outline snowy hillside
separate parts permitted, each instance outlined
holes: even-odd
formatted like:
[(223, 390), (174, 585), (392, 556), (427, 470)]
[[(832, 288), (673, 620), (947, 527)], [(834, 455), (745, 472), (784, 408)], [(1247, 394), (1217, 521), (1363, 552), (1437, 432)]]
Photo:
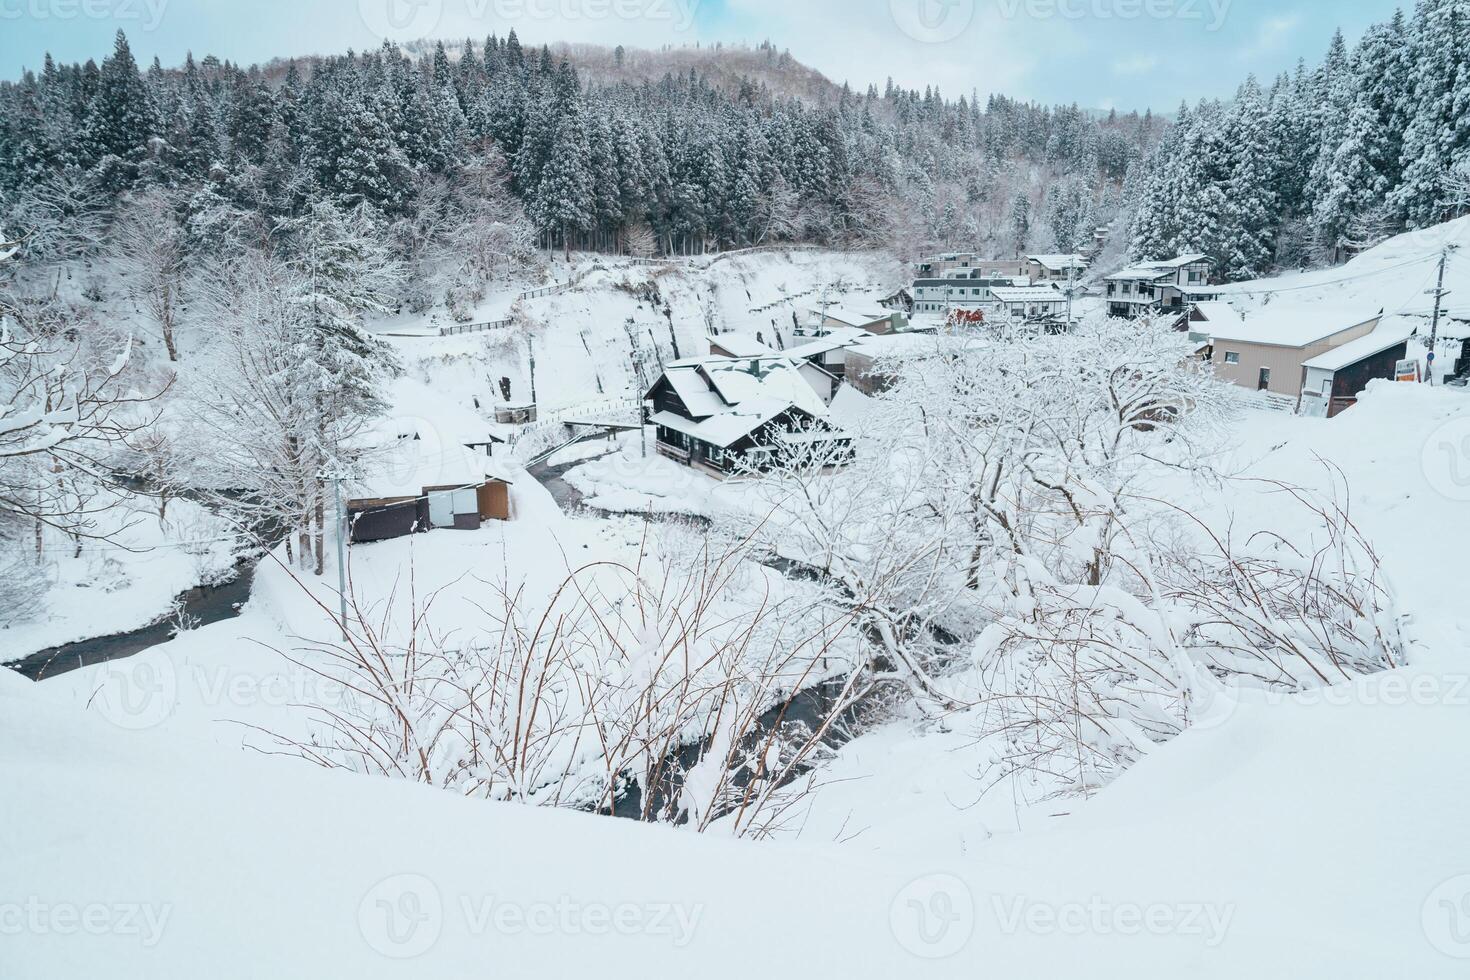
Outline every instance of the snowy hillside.
[[(470, 407), (477, 401), (484, 409), (502, 401), (500, 378), (510, 378), (513, 401), (531, 401), (531, 364), (535, 359), (535, 397), (544, 415), (582, 404), (642, 397), (640, 386), (652, 383), (662, 362), (707, 354), (709, 335), (733, 331), (760, 335), (777, 348), (792, 344), (795, 323), (826, 302), (835, 305), (860, 301), (873, 305), (905, 283), (901, 265), (878, 254), (796, 250), (766, 250), (652, 264), (609, 258), (578, 261), (576, 285), (564, 291), (517, 302), (492, 302), (476, 312), (487, 319), (509, 316), (517, 320), (515, 327), (443, 338), (399, 335), (427, 332), (451, 323), (441, 312), (410, 320), (400, 317), (374, 326), (398, 350), (412, 375)], [(572, 271), (560, 265), (553, 270), (557, 282), (570, 280)]]
[[(1304, 699), (1236, 705), (1163, 747), (1095, 801), (1016, 836), (991, 804), (977, 810), (961, 742), (939, 736), (913, 740), (890, 728), (852, 744), (832, 770), (800, 842), (761, 846), (544, 810), (462, 801), (423, 787), (346, 776), (207, 746), (182, 730), (122, 731), (48, 687), (0, 679), (1, 776), (10, 789), (0, 865), (19, 915), (48, 925), (6, 935), (6, 976), (318, 976), (409, 977), (474, 975), (491, 961), (500, 976), (567, 975), (748, 977), (754, 955), (779, 959), (782, 972), (854, 977), (1084, 974), (1101, 977), (1463, 977), (1467, 846), (1461, 817), (1470, 799), (1470, 740), (1463, 658), (1470, 625), (1458, 610), (1459, 552), (1450, 534), (1465, 503), (1436, 494), (1435, 431), (1470, 424), (1470, 407), (1450, 394), (1402, 388), (1378, 389), (1342, 421), (1252, 417), (1231, 457), (1255, 476), (1308, 476), (1315, 452), (1343, 465), (1359, 490), (1355, 511), (1381, 538), (1416, 622), (1417, 666)], [(67, 928), (62, 913), (87, 909), (92, 928)], [(217, 874), (231, 867), (230, 901), (217, 900)], [(270, 941), (236, 944), (243, 924)], [(78, 800), (105, 800), (105, 823)]]

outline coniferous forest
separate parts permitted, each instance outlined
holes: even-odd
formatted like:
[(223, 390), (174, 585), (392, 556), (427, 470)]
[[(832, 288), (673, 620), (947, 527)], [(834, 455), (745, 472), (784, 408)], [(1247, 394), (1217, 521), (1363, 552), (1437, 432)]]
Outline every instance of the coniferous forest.
[(0, 225), (24, 237), (30, 259), (58, 260), (93, 253), (135, 213), (178, 240), (183, 262), (242, 242), (259, 243), (321, 202), (352, 210), (409, 265), (463, 249), (465, 236), (491, 236), (492, 251), (512, 259), (540, 247), (670, 256), (777, 242), (888, 249), (907, 259), (924, 250), (963, 247), (1005, 256), (1029, 249), (1081, 250), (1099, 226), (1110, 228), (1116, 252), (1147, 259), (1197, 250), (1215, 258), (1221, 277), (1241, 280), (1278, 268), (1333, 261), (1395, 233), (1458, 214), (1470, 200), (1470, 17), (1456, 0), (1421, 0), (1414, 12), (1372, 27), (1351, 50), (1339, 33), (1318, 66), (1303, 64), (1266, 87), (1249, 77), (1231, 100), (1181, 105), (1175, 118), (1034, 105), (998, 96), (949, 99), (935, 91), (782, 84), (802, 68), (777, 48), (709, 49), (696, 59), (660, 59), (659, 53), (523, 47), (515, 34), (453, 45), (425, 44), (247, 67), (208, 57), (176, 67), (138, 66), (123, 34), (100, 63), (60, 65), (47, 56), (40, 70), (0, 84)]
[[(692, 68), (657, 72), (659, 53), (526, 49), (513, 32), (507, 37), (359, 53), (246, 68), (209, 57), (174, 68), (138, 66), (122, 33), (103, 62), (45, 67), (0, 87), (0, 221), (28, 236), (30, 257), (59, 259), (92, 249), (130, 204), (147, 195), (157, 218), (178, 226), (187, 251), (209, 252), (236, 236), (266, 237), (281, 223), (320, 202), (363, 211), (411, 259), (449, 245), (457, 229), (487, 216), (515, 227), (520, 245), (672, 255), (779, 242), (896, 249), (1074, 247), (1091, 238), (1094, 213), (1114, 209), (1129, 165), (1157, 139), (1154, 117), (1089, 114), (1075, 107), (1047, 108), (1001, 98), (948, 100), (935, 91), (855, 91), (823, 81), (815, 97), (783, 92), (782, 75), (805, 70), (771, 46), (722, 52), (712, 48)], [(596, 53), (620, 70), (641, 60), (645, 78), (577, 68)], [(762, 79), (701, 71), (731, 59), (760, 69)]]
[(1403, 230), (1426, 227), (1464, 212), (1470, 204), (1470, 12), (1461, 0), (1421, 0), (1410, 17), (1401, 13), (1369, 29), (1352, 50), (1337, 33), (1324, 60), (1313, 69), (1303, 64), (1265, 89), (1254, 78), (1246, 79), (1232, 102), (1204, 101), (1194, 107), (1181, 106), (1175, 126), (1132, 181), (1132, 250), (1142, 258), (1198, 251), (1216, 259), (1223, 276), (1241, 281), (1279, 268), (1335, 261)]

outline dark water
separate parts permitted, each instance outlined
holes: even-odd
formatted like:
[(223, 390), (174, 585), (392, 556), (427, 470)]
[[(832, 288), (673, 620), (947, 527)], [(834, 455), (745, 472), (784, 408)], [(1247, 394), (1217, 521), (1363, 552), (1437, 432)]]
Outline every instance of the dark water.
[[(41, 651), (5, 665), (25, 676), (37, 681), (84, 667), (132, 656), (173, 639), (177, 628), (172, 614), (149, 625), (133, 631), (80, 641)], [(185, 615), (198, 625), (206, 625), (237, 617), (241, 606), (249, 599), (255, 565), (252, 559), (237, 566), (235, 577), (219, 585), (192, 588), (177, 597)]]
[[(677, 805), (683, 781), (682, 774), (697, 764), (708, 750), (709, 740), (704, 740), (683, 747), (662, 763), (654, 777), (655, 786), (651, 799), (645, 800), (645, 793), (635, 784), (628, 784), (617, 797), (610, 812), (615, 817), (637, 820), (669, 817)], [(839, 680), (806, 689), (761, 715), (740, 743), (739, 748), (746, 751), (758, 749), (775, 729), (795, 726), (807, 737), (822, 727), (838, 705), (844, 686)], [(861, 701), (845, 706), (828, 728), (822, 742), (830, 748), (836, 749), (854, 737), (852, 733), (865, 706)], [(808, 764), (794, 767), (778, 785), (785, 786), (799, 779), (811, 769), (816, 757), (810, 754)], [(745, 789), (753, 775), (747, 770), (743, 770), (729, 782), (737, 789)]]

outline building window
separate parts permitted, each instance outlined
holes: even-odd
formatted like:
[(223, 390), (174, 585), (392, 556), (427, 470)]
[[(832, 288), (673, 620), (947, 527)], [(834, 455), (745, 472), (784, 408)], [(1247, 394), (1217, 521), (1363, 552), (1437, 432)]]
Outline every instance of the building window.
[(1240, 354), (1237, 352), (1226, 351), (1224, 355), (1224, 362), (1227, 364), (1240, 364)]

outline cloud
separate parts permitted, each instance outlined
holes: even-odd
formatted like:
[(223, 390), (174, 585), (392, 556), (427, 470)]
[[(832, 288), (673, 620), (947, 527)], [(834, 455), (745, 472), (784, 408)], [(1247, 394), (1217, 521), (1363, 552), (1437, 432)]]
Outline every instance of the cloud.
[(1237, 55), (1242, 60), (1251, 60), (1280, 51), (1286, 47), (1292, 35), (1304, 20), (1298, 12), (1266, 18), (1261, 22), (1252, 41), (1237, 50)]
[(1137, 55), (1132, 57), (1114, 61), (1111, 66), (1111, 70), (1114, 75), (1127, 76), (1141, 75), (1149, 73), (1159, 66), (1160, 58), (1155, 55)]

